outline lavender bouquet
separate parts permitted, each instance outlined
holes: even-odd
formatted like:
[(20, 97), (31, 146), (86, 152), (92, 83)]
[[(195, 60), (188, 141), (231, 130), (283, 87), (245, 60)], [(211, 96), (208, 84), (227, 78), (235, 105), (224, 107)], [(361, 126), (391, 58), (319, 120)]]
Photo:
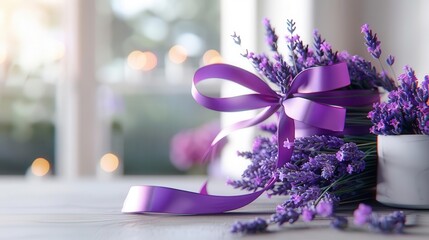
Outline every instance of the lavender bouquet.
[[(429, 94), (428, 90), (429, 78), (427, 74), (419, 87), (418, 80), (413, 69), (408, 66), (404, 66), (404, 72), (397, 78), (400, 86), (391, 88), (385, 88), (389, 91), (387, 102), (373, 104), (373, 110), (369, 112), (368, 117), (371, 121), (373, 125), (370, 129), (371, 133), (379, 135), (419, 134), (429, 135), (429, 109), (428, 102)], [(383, 70), (382, 75), (387, 77), (387, 73), (384, 69), (380, 59), (381, 54), (380, 41), (378, 41), (376, 33), (374, 36), (368, 24), (364, 24), (360, 30), (364, 33), (367, 47), (372, 56), (379, 61)], [(391, 67), (394, 63), (395, 58), (389, 55), (386, 62), (391, 69), (393, 76), (395, 73)]]
[(373, 109), (368, 115), (374, 125), (370, 129), (371, 133), (379, 135), (421, 134), (429, 135), (429, 108), (428, 103), (429, 93), (428, 89), (429, 83), (429, 76), (426, 75), (420, 86), (418, 84), (418, 79), (416, 78), (414, 70), (408, 66), (403, 69), (406, 71), (397, 78), (400, 84), (397, 89), (389, 92), (387, 102), (374, 104)]
[[(249, 159), (251, 163), (242, 175), (241, 179), (227, 181), (233, 187), (251, 191), (255, 191), (264, 187), (273, 176), (278, 180), (269, 190), (268, 195), (283, 195), (288, 196), (285, 201), (277, 206), (276, 211), (268, 221), (259, 218), (248, 223), (238, 222), (232, 228), (232, 232), (255, 232), (264, 231), (270, 222), (281, 225), (286, 222), (293, 223), (301, 216), (304, 221), (311, 221), (316, 215), (333, 218), (332, 225), (337, 228), (344, 228), (347, 224), (345, 217), (335, 216), (334, 209), (338, 204), (361, 201), (372, 197), (372, 193), (376, 180), (376, 138), (367, 131), (360, 135), (344, 134), (337, 136), (324, 135), (320, 136), (316, 135), (298, 138), (291, 142), (278, 143), (276, 136), (277, 129), (276, 125), (266, 125), (261, 128), (270, 135), (256, 137), (252, 151), (239, 152), (239, 156)], [(388, 91), (394, 91), (396, 87), (394, 80), (383, 70), (379, 73), (371, 62), (359, 56), (352, 56), (345, 51), (341, 52), (334, 51), (329, 43), (323, 39), (318, 31), (313, 31), (314, 40), (313, 49), (303, 43), (298, 35), (294, 33), (296, 29), (295, 22), (291, 20), (286, 21), (289, 35), (285, 37), (289, 51), (288, 61), (278, 49), (278, 36), (268, 20), (264, 19), (267, 42), (273, 52), (272, 58), (265, 54), (258, 54), (247, 51), (242, 55), (249, 59), (262, 78), (277, 86), (281, 93), (286, 94), (295, 76), (305, 69), (317, 66), (324, 66), (343, 62), (347, 63), (351, 81), (347, 89), (355, 89), (374, 90), (382, 88)], [(369, 128), (372, 123), (366, 118), (372, 106), (347, 107), (346, 126), (361, 126)], [(380, 59), (381, 54), (380, 41), (365, 24), (362, 29), (369, 51), (374, 58)], [(284, 147), (289, 148), (294, 145), (294, 151), (290, 161), (280, 168), (276, 168), (277, 155), (279, 148)], [(235, 34), (232, 37), (237, 44), (241, 45), (241, 38)], [(387, 60), (390, 67), (394, 63), (394, 58), (390, 55)]]

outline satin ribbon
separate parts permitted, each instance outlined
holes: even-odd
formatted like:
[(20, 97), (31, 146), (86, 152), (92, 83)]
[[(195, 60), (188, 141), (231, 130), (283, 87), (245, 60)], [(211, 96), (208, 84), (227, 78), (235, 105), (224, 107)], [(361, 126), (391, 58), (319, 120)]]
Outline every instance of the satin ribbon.
[[(233, 112), (265, 108), (258, 115), (253, 118), (239, 122), (225, 128), (220, 132), (212, 143), (213, 147), (223, 138), (234, 131), (261, 123), (274, 114), (279, 112), (278, 129), (278, 141), (279, 145), (277, 162), (276, 166), (281, 167), (290, 160), (293, 152), (293, 144), (289, 147), (282, 147), (285, 141), (293, 142), (295, 138), (295, 122), (319, 130), (340, 133), (344, 130), (346, 109), (340, 106), (360, 107), (368, 105), (378, 99), (378, 95), (374, 91), (358, 90), (337, 90), (350, 84), (346, 62), (333, 65), (310, 68), (303, 71), (295, 77), (286, 94), (282, 95), (274, 91), (259, 77), (249, 72), (234, 66), (223, 64), (209, 65), (201, 68), (195, 73), (192, 85), (192, 94), (195, 100), (204, 107), (217, 111), (226, 112)], [(130, 190), (124, 203), (122, 212), (131, 213), (158, 213), (181, 214), (207, 214), (220, 213), (240, 208), (252, 202), (277, 181), (274, 176), (263, 189), (249, 194), (234, 196), (217, 196), (208, 194), (205, 184), (199, 194), (192, 192), (158, 186), (133, 186)], [(198, 83), (211, 78), (215, 78), (222, 81), (231, 81), (256, 92), (233, 97), (219, 98), (210, 97), (200, 93), (196, 87)]]

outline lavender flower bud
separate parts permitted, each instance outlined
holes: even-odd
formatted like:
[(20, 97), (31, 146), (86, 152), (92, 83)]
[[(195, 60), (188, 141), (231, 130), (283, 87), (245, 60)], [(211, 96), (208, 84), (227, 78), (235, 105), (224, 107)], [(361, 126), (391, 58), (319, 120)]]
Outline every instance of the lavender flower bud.
[(309, 222), (313, 220), (316, 214), (314, 211), (307, 208), (304, 208), (302, 212), (302, 220), (305, 222)]
[(291, 209), (285, 209), (285, 211), (283, 212), (278, 212), (272, 215), (271, 218), (271, 222), (277, 223), (278, 225), (282, 225), (286, 222), (287, 222), (291, 224), (297, 221), (299, 217), (299, 215), (295, 210)]
[(366, 224), (369, 220), (372, 213), (372, 208), (366, 204), (360, 203), (358, 207), (354, 212), (354, 224), (360, 226)]
[(317, 214), (323, 217), (328, 217), (332, 215), (333, 211), (333, 205), (332, 203), (323, 201), (324, 202), (318, 202), (320, 203), (316, 206), (316, 210)]
[(264, 27), (265, 25), (266, 35), (266, 40), (268, 44), (271, 48), (272, 51), (277, 51), (277, 43), (278, 37), (275, 32), (274, 28), (272, 28), (272, 27), (269, 20), (266, 17), (263, 21)]
[(373, 34), (373, 33), (368, 24), (364, 24), (361, 28), (361, 32), (364, 33), (365, 37), (364, 36), (366, 43), (368, 52), (375, 58), (378, 59), (380, 58), (382, 52), (380, 46), (381, 42), (379, 40), (378, 42), (377, 34)]
[(401, 211), (397, 211), (385, 216), (380, 216), (376, 214), (372, 214), (369, 221), (370, 227), (371, 229), (375, 231), (379, 231), (385, 233), (402, 233), (405, 225), (406, 219), (405, 214)]
[(386, 60), (386, 63), (390, 66), (392, 66), (394, 64), (395, 60), (395, 58), (391, 55), (390, 54)]
[(336, 229), (342, 230), (348, 227), (348, 222), (347, 218), (340, 216), (335, 216), (331, 221), (331, 227), (335, 228)]
[(236, 221), (238, 222), (234, 223), (231, 229), (231, 232), (234, 233), (248, 233), (252, 234), (254, 233), (265, 232), (267, 229), (268, 226), (267, 221), (261, 218), (256, 218), (255, 220), (251, 220), (246, 222)]
[(284, 147), (288, 149), (292, 149), (290, 148), (293, 147), (294, 145), (294, 143), (289, 141), (289, 140), (288, 138), (285, 142), (284, 140), (283, 147)]

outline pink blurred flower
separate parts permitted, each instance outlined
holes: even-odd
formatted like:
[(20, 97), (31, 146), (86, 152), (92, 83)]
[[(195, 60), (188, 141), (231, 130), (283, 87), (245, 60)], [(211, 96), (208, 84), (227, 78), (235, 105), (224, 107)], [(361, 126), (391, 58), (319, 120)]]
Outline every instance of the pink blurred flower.
[[(211, 144), (213, 140), (220, 131), (220, 124), (217, 122), (210, 122), (199, 127), (192, 129), (185, 130), (178, 133), (172, 137), (170, 145), (170, 159), (173, 165), (179, 169), (184, 171), (196, 166), (206, 165), (207, 163), (205, 157), (206, 153), (209, 151)], [(218, 145), (215, 154), (218, 154), (222, 147), (225, 145), (226, 141), (222, 140)]]

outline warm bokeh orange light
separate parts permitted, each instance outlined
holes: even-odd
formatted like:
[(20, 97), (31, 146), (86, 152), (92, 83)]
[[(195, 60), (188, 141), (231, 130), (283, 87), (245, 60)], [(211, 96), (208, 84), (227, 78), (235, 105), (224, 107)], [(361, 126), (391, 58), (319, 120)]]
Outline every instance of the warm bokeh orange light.
[(180, 64), (187, 60), (188, 55), (186, 50), (183, 46), (179, 45), (174, 45), (176, 46), (171, 47), (168, 53), (168, 57), (173, 63)]
[(137, 50), (135, 50), (128, 55), (127, 62), (129, 67), (135, 70), (149, 71), (153, 69), (157, 66), (157, 56), (152, 52), (148, 51), (144, 52)]
[(49, 161), (44, 158), (38, 158), (34, 160), (31, 166), (31, 172), (36, 176), (40, 176), (38, 177), (44, 176), (48, 173), (50, 169), (50, 165)]
[(153, 52), (147, 51), (142, 53), (146, 54), (145, 55), (146, 59), (146, 63), (142, 68), (143, 71), (149, 71), (153, 69), (157, 66), (158, 61), (157, 57)]
[(203, 64), (206, 65), (217, 63), (221, 63), (223, 60), (219, 52), (215, 50), (212, 49), (205, 52), (203, 56)]
[(132, 52), (128, 55), (127, 62), (130, 68), (134, 69), (135, 70), (141, 70), (146, 64), (147, 60), (146, 55), (142, 52), (137, 50)]
[(109, 173), (113, 172), (118, 169), (119, 165), (119, 158), (115, 155), (111, 153), (107, 153), (101, 158), (100, 162), (100, 166), (102, 170)]

